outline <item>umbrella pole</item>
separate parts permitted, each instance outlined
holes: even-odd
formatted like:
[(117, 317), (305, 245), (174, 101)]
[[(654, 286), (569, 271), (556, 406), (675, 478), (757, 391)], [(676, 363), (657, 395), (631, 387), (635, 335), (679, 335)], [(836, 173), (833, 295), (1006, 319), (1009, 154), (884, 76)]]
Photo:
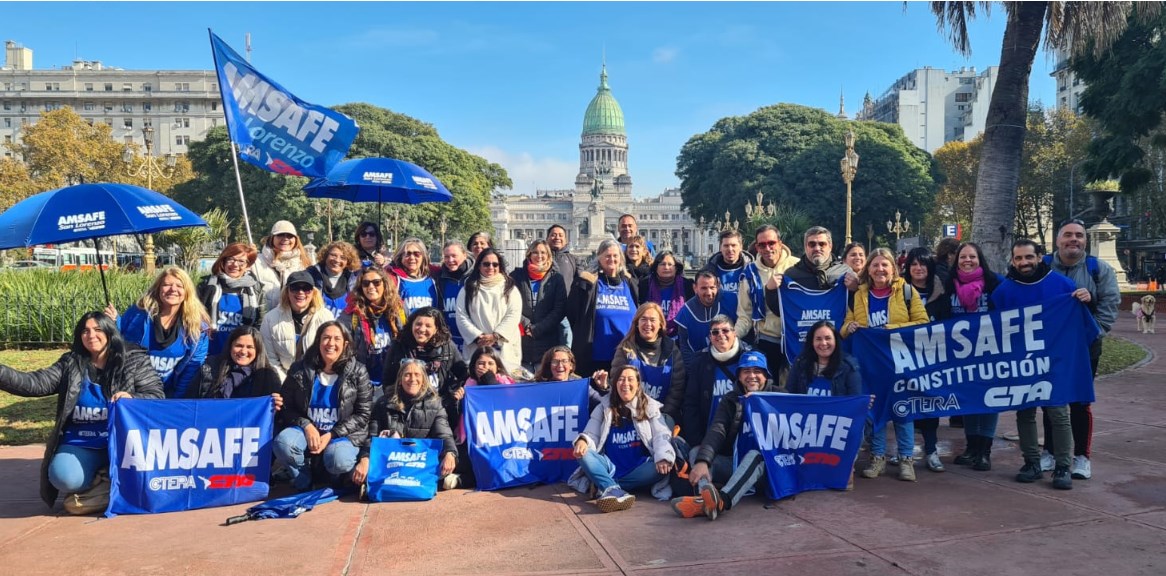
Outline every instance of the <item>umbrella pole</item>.
[(97, 256), (97, 265), (101, 279), (105, 297), (106, 305), (112, 304), (105, 276), (100, 253), (99, 244), (100, 238), (94, 238), (94, 242), (95, 252)]

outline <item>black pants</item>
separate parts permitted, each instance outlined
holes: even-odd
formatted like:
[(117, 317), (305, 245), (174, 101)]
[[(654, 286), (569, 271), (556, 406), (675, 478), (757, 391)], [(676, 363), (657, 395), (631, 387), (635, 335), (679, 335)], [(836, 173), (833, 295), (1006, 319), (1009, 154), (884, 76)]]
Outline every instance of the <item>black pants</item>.
[(763, 354), (766, 358), (768, 369), (772, 378), (775, 383), (779, 381), (780, 376), (788, 367), (787, 360), (782, 350), (782, 346), (780, 342), (773, 342), (768, 340), (758, 339), (756, 344), (755, 349)]
[[(1091, 455), (1091, 445), (1093, 426), (1093, 416), (1090, 403), (1070, 403), (1069, 406), (1074, 445), (1074, 456), (1084, 456), (1088, 459)], [(1043, 448), (1051, 453), (1055, 453), (1055, 445), (1053, 439), (1052, 423), (1047, 413), (1042, 410), (1045, 443)], [(1090, 345), (1090, 359), (1093, 376), (1096, 377), (1100, 358), (1102, 353), (1102, 344), (1103, 338), (1099, 338)]]

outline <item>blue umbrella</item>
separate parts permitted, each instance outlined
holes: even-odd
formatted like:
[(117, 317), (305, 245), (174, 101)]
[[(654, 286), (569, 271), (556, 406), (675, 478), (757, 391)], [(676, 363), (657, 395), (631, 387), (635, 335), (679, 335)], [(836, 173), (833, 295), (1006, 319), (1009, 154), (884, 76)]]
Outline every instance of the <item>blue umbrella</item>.
[(408, 204), (417, 204), (429, 202), (451, 202), (452, 194), (436, 177), (417, 165), (401, 160), (389, 158), (362, 158), (343, 161), (336, 165), (325, 178), (317, 178), (304, 187), (308, 197), (338, 199), (353, 202), (388, 202)]
[[(0, 250), (45, 244), (64, 243), (124, 234), (145, 234), (176, 228), (207, 225), (203, 219), (186, 208), (157, 192), (133, 185), (113, 183), (92, 183), (71, 186), (34, 195), (18, 203), (0, 215)], [(98, 247), (94, 241), (107, 303), (109, 298)]]
[(334, 501), (339, 496), (331, 489), (327, 487), (289, 496), (270, 500), (249, 508), (243, 515), (234, 516), (226, 520), (225, 525), (231, 525), (251, 520), (258, 520), (276, 518), (294, 518), (318, 505)]

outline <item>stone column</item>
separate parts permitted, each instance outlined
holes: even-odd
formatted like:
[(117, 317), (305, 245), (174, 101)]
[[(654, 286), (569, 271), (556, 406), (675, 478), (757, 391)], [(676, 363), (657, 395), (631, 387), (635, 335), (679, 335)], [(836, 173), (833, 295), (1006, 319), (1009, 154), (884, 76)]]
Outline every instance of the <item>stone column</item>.
[(1091, 255), (1109, 264), (1114, 269), (1119, 286), (1128, 286), (1128, 280), (1122, 264), (1117, 255), (1116, 242), (1120, 229), (1106, 219), (1104, 219), (1087, 230)]

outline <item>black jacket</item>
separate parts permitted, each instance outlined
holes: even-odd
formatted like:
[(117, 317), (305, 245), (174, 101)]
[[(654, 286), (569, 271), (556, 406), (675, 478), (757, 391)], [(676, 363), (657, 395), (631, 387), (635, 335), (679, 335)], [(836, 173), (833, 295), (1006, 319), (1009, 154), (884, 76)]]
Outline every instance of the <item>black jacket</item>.
[(510, 273), (522, 299), (522, 316), (521, 321), (525, 331), (522, 337), (522, 358), (525, 363), (538, 364), (546, 351), (559, 343), (561, 322), (565, 315), (567, 303), (567, 292), (562, 276), (552, 267), (543, 278), (537, 302), (534, 299), (530, 284), (530, 276), (525, 266), (521, 266)]
[(739, 341), (739, 352), (726, 363), (718, 362), (707, 348), (699, 354), (693, 370), (687, 375), (688, 379), (682, 413), (683, 419), (680, 435), (693, 446), (699, 445), (704, 437), (709, 423), (709, 415), (711, 411), (713, 388), (718, 371), (724, 371), (735, 383), (736, 375), (729, 370), (729, 366), (739, 360), (741, 354), (752, 349), (746, 342)]
[[(850, 396), (862, 394), (861, 374), (857, 361), (853, 356), (844, 353), (838, 369), (831, 379), (831, 396)], [(787, 392), (793, 394), (806, 394), (810, 383), (813, 378), (808, 376), (814, 368), (808, 364), (816, 363), (816, 359), (805, 356), (799, 356), (790, 370), (786, 384)]]
[(407, 358), (423, 360), (431, 386), (435, 386), (443, 404), (450, 422), (458, 422), (461, 417), (459, 402), (452, 396), (455, 391), (464, 386), (468, 373), (467, 365), (451, 341), (440, 346), (406, 349), (399, 340), (393, 342), (389, 350), (382, 379), (382, 389), (385, 396), (390, 397), (394, 394), (401, 362)]
[[(250, 398), (266, 396), (280, 392), (281, 384), (278, 374), (275, 370), (269, 367), (264, 369), (254, 370), (239, 384), (234, 388), (231, 398)], [(225, 351), (220, 355), (214, 356), (201, 366), (193, 386), (200, 399), (215, 398), (222, 398), (219, 388), (215, 383), (219, 370), (230, 351)]]
[[(330, 432), (334, 438), (345, 437), (356, 447), (364, 446), (368, 437), (368, 425), (371, 413), (373, 392), (366, 367), (354, 358), (343, 363), (338, 373), (338, 380), (332, 385), (339, 386), (338, 395), (339, 399), (338, 420)], [(283, 427), (298, 426), (305, 429), (314, 423), (308, 416), (312, 388), (318, 371), (308, 367), (302, 360), (294, 363), (291, 367), (281, 389), (284, 405), (278, 416)]]
[[(599, 279), (595, 273), (580, 272), (568, 299), (566, 316), (570, 322), (573, 336), (572, 350), (576, 358), (576, 372), (586, 375), (593, 372), (592, 348), (593, 342), (597, 292), (596, 283)], [(627, 283), (634, 302), (639, 302), (638, 286), (629, 276), (618, 279)], [(617, 285), (605, 278), (609, 285)]]
[[(18, 371), (0, 364), (0, 390), (19, 396), (30, 397), (40, 397), (58, 394), (56, 417), (52, 434), (48, 438), (40, 470), (40, 496), (51, 509), (59, 492), (48, 480), (48, 467), (57, 450), (65, 426), (74, 410), (81, 391), (81, 385), (88, 360), (71, 352), (63, 354), (52, 366), (30, 372)], [(110, 384), (104, 391), (107, 400), (117, 392), (128, 392), (133, 398), (154, 399), (164, 399), (162, 384), (145, 353), (137, 350), (126, 350), (121, 378)]]
[(823, 275), (818, 270), (807, 258), (803, 257), (799, 262), (784, 272), (784, 279), (791, 280), (808, 289), (815, 290), (825, 290), (831, 288), (848, 272), (852, 272), (851, 268), (839, 259), (834, 259)]
[[(425, 438), (442, 440), (441, 454), (452, 453), (457, 458), (457, 448), (446, 412), (439, 397), (433, 393), (428, 393), (419, 401), (406, 404), (403, 409), (390, 402), (392, 396), (387, 394), (381, 397), (374, 405), (368, 428), (368, 438), (375, 438), (383, 431), (395, 432), (403, 438)], [(369, 455), (369, 442), (361, 448), (360, 458)]]
[[(660, 354), (653, 366), (661, 366), (666, 362), (670, 363), (672, 372), (671, 382), (667, 395), (663, 398), (658, 399), (663, 405), (660, 411), (674, 418), (675, 423), (682, 423), (682, 412), (688, 380), (680, 348), (671, 338), (663, 337), (660, 341)], [(621, 350), (617, 350), (613, 358), (611, 374), (617, 373), (619, 367), (630, 363), (633, 358)], [(637, 350), (634, 358), (645, 364), (649, 363), (641, 350)]]
[[(743, 417), (743, 405), (741, 388), (739, 382), (734, 389), (723, 396), (719, 404), (712, 423), (708, 428), (703, 440), (698, 449), (696, 461), (711, 464), (717, 455), (732, 457)], [(784, 392), (772, 381), (767, 381), (761, 392)]]

